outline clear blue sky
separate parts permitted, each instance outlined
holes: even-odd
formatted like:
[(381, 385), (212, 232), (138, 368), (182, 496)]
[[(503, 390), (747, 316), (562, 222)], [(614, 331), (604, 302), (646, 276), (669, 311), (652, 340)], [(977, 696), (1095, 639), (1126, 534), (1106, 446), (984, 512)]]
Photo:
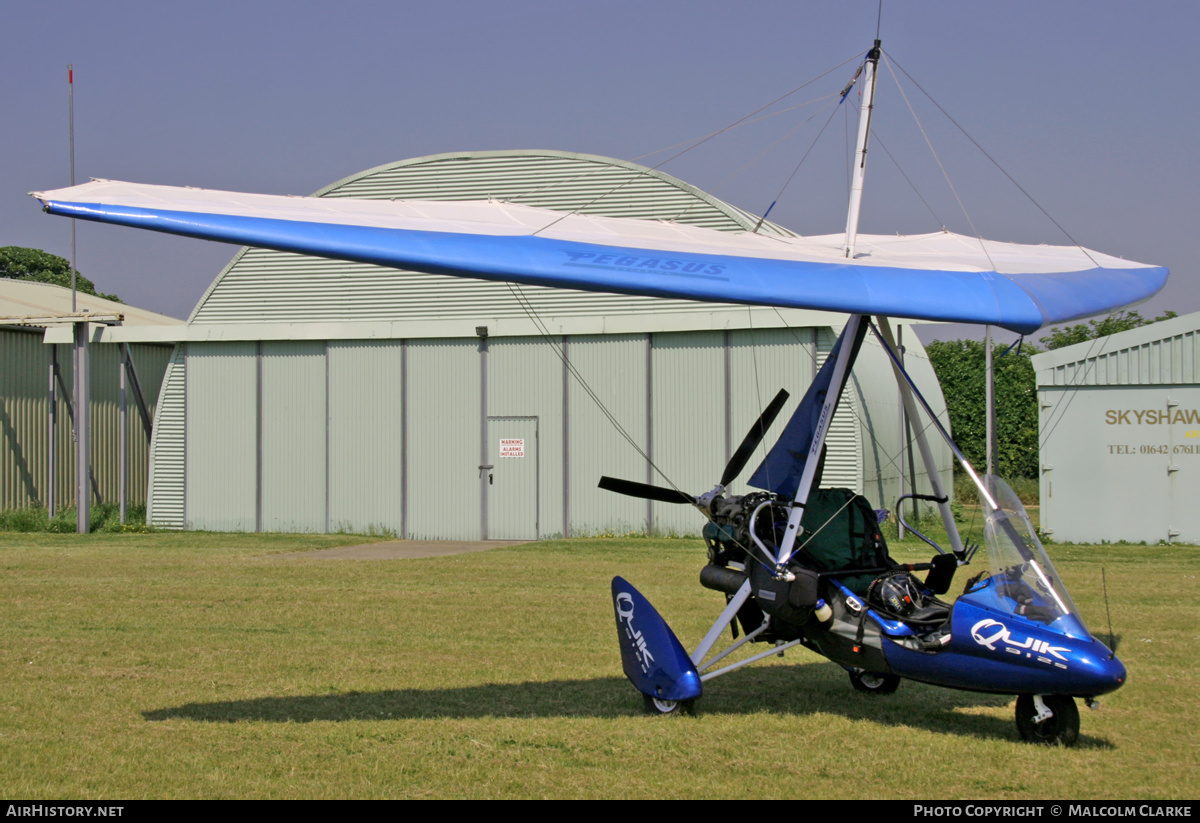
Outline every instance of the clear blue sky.
[[(283, 194), (308, 194), (349, 174), (387, 162), (444, 151), (537, 148), (593, 153), (655, 164), (670, 154), (648, 154), (717, 129), (871, 47), (876, 27), (877, 1), (698, 0), (354, 2), (250, 0), (185, 3), (112, 0), (103, 3), (6, 0), (0, 7), (0, 90), (5, 122), (0, 180), (0, 245), (33, 246), (68, 255), (68, 221), (43, 215), (25, 192), (68, 184), (66, 65), (74, 63), (77, 181), (93, 177)], [(1200, 311), (1193, 247), (1197, 228), (1192, 198), (1200, 185), (1195, 149), (1199, 114), (1194, 45), (1200, 6), (1193, 2), (884, 2), (883, 47), (943, 160), (978, 232), (991, 239), (1057, 243), (1070, 242), (944, 120), (899, 68), (908, 71), (1081, 245), (1172, 269), (1171, 284), (1141, 312)], [(80, 223), (77, 264), (99, 287), (143, 307), (184, 318), (234, 251), (233, 247)], [(907, 233), (949, 228), (971, 233), (885, 67), (878, 99), (877, 143), (868, 170), (862, 231)], [(727, 179), (817, 110), (812, 105), (734, 131), (664, 166), (663, 170), (761, 215), (829, 116), (827, 110), (746, 169)], [(840, 231), (845, 221), (846, 135), (855, 122), (838, 113), (770, 217), (805, 234)], [(798, 104), (839, 91), (854, 70), (851, 62), (788, 99)], [(933, 216), (879, 146), (890, 151), (932, 207)]]

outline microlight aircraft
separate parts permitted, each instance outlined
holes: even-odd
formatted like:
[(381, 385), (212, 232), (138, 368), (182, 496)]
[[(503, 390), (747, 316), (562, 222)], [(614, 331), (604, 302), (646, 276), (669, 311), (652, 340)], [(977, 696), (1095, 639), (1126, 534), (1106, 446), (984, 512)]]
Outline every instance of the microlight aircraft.
[[(1127, 672), (1112, 650), (1090, 635), (1016, 496), (1001, 479), (975, 473), (902, 367), (888, 317), (996, 325), (1022, 334), (1144, 301), (1164, 286), (1168, 271), (1077, 247), (1023, 246), (942, 232), (918, 236), (859, 236), (857, 229), (879, 46), (878, 40), (859, 66), (864, 88), (846, 234), (783, 238), (640, 220), (567, 214), (504, 202), (387, 201), (282, 197), (96, 180), (72, 188), (34, 193), (48, 213), (205, 239), (422, 272), (542, 286), (741, 304), (828, 310), (850, 315), (839, 339), (774, 448), (749, 482), (764, 491), (728, 496), (724, 489), (745, 466), (787, 397), (781, 393), (752, 429), (713, 490), (696, 496), (670, 488), (603, 477), (602, 489), (695, 507), (709, 520), (704, 532), (709, 558), (701, 584), (724, 595), (726, 606), (690, 654), (642, 594), (618, 576), (611, 587), (624, 670), (652, 713), (689, 711), (709, 679), (801, 645), (843, 666), (857, 690), (890, 694), (904, 678), (952, 688), (1017, 695), (1016, 722), (1024, 739), (1071, 745), (1078, 737), (1077, 697), (1089, 702), (1122, 686)], [(989, 568), (971, 578), (953, 605), (941, 601), (958, 567), (972, 562), (979, 547), (963, 546), (922, 425), (917, 441), (931, 486), (929, 495), (909, 495), (937, 505), (950, 542), (927, 563), (899, 567), (888, 555), (869, 506), (858, 495), (818, 486), (826, 434), (862, 342), (870, 332), (888, 352), (909, 419), (925, 415), (975, 481), (982, 502)], [(768, 649), (733, 663), (717, 665), (749, 642), (767, 643)], [(735, 638), (723, 651), (711, 653), (728, 628)]]

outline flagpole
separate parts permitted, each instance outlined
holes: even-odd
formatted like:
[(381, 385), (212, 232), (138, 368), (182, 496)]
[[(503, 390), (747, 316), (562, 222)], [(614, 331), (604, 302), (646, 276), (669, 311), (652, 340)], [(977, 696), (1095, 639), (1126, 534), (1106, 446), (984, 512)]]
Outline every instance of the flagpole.
[[(90, 532), (90, 501), (88, 483), (90, 476), (90, 378), (88, 342), (89, 324), (75, 318), (73, 325), (73, 370), (75, 403), (77, 533), (84, 534)], [(71, 185), (75, 186), (73, 87), (73, 64), (68, 64), (70, 181)], [(76, 240), (75, 219), (71, 219), (71, 308), (73, 316), (77, 311)]]
[[(69, 117), (69, 154), (70, 184), (73, 188), (75, 181), (74, 126), (73, 101), (73, 64), (68, 64)], [(73, 314), (77, 311), (76, 298), (76, 228), (75, 219), (71, 218), (71, 310)]]

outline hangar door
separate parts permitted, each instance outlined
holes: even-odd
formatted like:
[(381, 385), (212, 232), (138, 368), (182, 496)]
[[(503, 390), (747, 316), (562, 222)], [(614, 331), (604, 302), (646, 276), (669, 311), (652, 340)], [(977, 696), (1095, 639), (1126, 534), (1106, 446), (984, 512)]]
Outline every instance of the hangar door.
[(489, 539), (535, 540), (539, 538), (539, 516), (538, 417), (488, 417), (488, 462), (489, 482), (487, 494), (487, 535)]

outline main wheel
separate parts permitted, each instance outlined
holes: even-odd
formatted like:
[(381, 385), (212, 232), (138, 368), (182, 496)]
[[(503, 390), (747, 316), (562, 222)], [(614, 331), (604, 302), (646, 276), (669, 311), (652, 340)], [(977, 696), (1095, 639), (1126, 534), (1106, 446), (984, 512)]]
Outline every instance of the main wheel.
[(896, 675), (856, 670), (848, 672), (852, 686), (859, 692), (885, 695), (895, 693), (902, 679)]
[(1061, 745), (1065, 747), (1073, 746), (1077, 742), (1080, 725), (1078, 709), (1072, 697), (1059, 695), (1045, 695), (1042, 699), (1048, 709), (1053, 713), (1051, 717), (1039, 723), (1033, 721), (1037, 711), (1032, 695), (1019, 695), (1016, 704), (1016, 723), (1021, 736), (1024, 740), (1041, 745)]
[(664, 700), (643, 694), (645, 713), (653, 715), (669, 715), (674, 714), (695, 715), (695, 699), (679, 701)]

